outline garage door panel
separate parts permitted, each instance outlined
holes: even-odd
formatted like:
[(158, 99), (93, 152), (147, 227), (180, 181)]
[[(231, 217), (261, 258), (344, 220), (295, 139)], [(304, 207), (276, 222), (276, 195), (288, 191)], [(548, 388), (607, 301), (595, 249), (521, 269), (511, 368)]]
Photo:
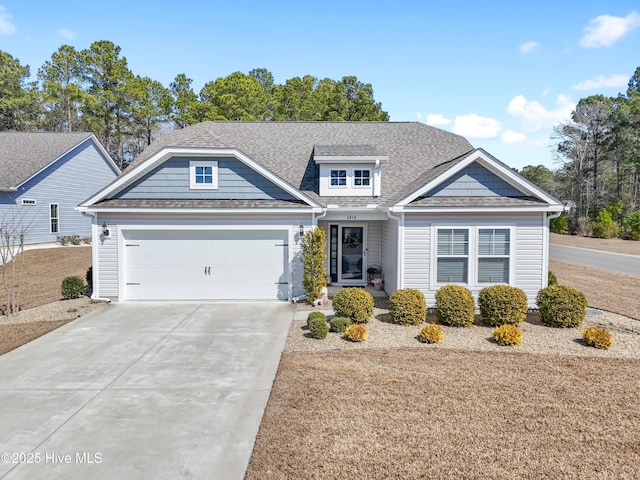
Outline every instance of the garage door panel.
[(288, 294), (287, 241), (287, 231), (244, 231), (125, 231), (125, 259), (127, 298), (144, 300), (161, 299), (286, 299)]

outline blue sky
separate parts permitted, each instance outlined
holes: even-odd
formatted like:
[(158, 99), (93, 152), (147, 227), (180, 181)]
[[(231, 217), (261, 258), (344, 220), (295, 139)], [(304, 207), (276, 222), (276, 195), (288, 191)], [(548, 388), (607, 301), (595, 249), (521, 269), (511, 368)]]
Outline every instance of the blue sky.
[(285, 0), (272, 2), (241, 0), (230, 2), (185, 0), (175, 2), (138, 0), (101, 2), (0, 0), (0, 48), (31, 67), (33, 80), (38, 68), (64, 43), (82, 50), (97, 40), (108, 40), (120, 46), (133, 73), (161, 81), (166, 86), (181, 72), (192, 78), (196, 93), (207, 82), (236, 71), (247, 72), (253, 68), (267, 68), (279, 83), (304, 74), (339, 79), (348, 74), (373, 85), (375, 96), (394, 121), (419, 121), (464, 135), (475, 146), (483, 148), (516, 169), (531, 164), (557, 168), (553, 153), (552, 126), (566, 120), (579, 99), (594, 94), (613, 96), (626, 91), (628, 80), (640, 63), (640, 4), (635, 0), (598, 1), (564, 2), (541, 0), (537, 2), (475, 1), (336, 1), (310, 2)]

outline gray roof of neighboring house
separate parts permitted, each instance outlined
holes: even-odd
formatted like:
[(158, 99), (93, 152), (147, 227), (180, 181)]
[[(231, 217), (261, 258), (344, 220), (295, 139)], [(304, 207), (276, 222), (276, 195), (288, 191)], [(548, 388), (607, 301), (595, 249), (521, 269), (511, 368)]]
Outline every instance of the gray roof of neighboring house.
[(51, 133), (39, 132), (35, 133), (25, 132), (0, 132), (0, 188), (14, 188), (93, 135), (87, 132), (75, 133)]
[[(220, 148), (236, 148), (294, 187), (300, 190), (319, 203), (325, 205), (334, 203), (356, 207), (374, 203), (384, 206), (393, 204), (410, 193), (416, 179), (428, 174), (435, 167), (472, 151), (473, 147), (464, 137), (417, 122), (220, 122), (210, 121), (171, 132), (155, 140), (124, 172), (128, 172), (166, 147)], [(313, 160), (314, 146), (329, 155), (362, 154), (388, 156), (389, 161), (382, 166), (381, 196), (375, 199), (368, 197), (320, 197), (318, 193), (318, 182), (319, 168)]]

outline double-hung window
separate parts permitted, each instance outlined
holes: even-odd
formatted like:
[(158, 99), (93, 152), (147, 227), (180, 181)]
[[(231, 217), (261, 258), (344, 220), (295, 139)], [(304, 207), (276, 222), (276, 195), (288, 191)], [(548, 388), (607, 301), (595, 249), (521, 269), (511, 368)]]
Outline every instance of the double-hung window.
[(459, 229), (447, 228), (445, 229), (439, 229), (437, 235), (437, 283), (468, 283), (469, 263), (469, 229)]
[(477, 270), (478, 283), (509, 283), (510, 243), (510, 229), (478, 229), (478, 266)]
[(59, 204), (55, 203), (50, 203), (50, 233), (59, 233)]
[(218, 189), (218, 161), (203, 160), (205, 161), (189, 161), (190, 181), (190, 189)]
[(347, 171), (343, 169), (337, 169), (335, 170), (331, 170), (330, 175), (330, 183), (331, 187), (347, 187)]

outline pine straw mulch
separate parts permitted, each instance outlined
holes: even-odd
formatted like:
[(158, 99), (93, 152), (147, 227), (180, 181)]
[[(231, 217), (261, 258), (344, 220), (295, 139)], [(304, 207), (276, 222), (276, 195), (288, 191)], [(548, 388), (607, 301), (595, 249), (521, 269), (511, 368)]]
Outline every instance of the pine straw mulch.
[(462, 479), (540, 479), (545, 478), (640, 479), (640, 360), (411, 348), (312, 353), (284, 353), (247, 472), (246, 479), (411, 479), (415, 478)]

